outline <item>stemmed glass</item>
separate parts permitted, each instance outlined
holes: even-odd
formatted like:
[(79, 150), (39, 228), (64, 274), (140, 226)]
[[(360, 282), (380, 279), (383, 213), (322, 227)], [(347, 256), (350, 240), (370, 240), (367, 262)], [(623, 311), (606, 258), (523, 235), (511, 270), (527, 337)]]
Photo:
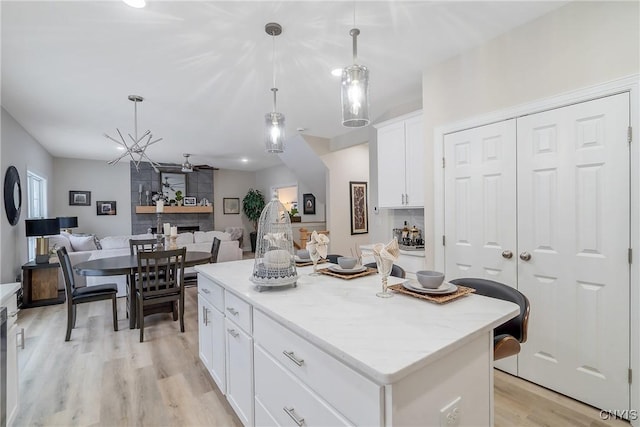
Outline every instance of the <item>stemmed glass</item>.
[(393, 264), (392, 260), (382, 258), (380, 255), (374, 254), (374, 256), (379, 274), (381, 275), (382, 287), (382, 291), (377, 293), (376, 292), (376, 296), (383, 298), (388, 298), (393, 296), (393, 293), (388, 291), (388, 278), (390, 274)]
[(317, 272), (317, 264), (320, 258), (320, 254), (317, 249), (316, 245), (312, 244), (307, 244), (307, 248), (309, 251), (309, 255), (313, 264), (313, 272), (308, 275), (312, 276), (316, 276), (321, 274)]

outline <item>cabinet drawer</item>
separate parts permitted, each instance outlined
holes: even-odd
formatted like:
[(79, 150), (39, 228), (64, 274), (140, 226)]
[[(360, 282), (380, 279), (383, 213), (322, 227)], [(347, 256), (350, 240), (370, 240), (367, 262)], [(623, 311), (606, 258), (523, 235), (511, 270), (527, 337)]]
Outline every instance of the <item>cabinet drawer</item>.
[(223, 288), (201, 274), (198, 274), (198, 290), (199, 294), (209, 301), (213, 306), (221, 312), (225, 311), (224, 310), (224, 290)]
[(17, 298), (14, 293), (10, 298), (7, 298), (5, 305), (7, 312), (7, 330), (9, 329), (16, 323), (17, 319), (18, 310), (17, 305)]
[(251, 305), (229, 292), (225, 292), (225, 304), (223, 312), (228, 319), (230, 319), (246, 332), (251, 335), (252, 331), (252, 322)]
[(259, 346), (254, 348), (256, 408), (262, 406), (275, 421), (281, 426), (342, 426), (351, 424), (336, 412), (275, 361)]
[(382, 425), (382, 388), (299, 336), (281, 325), (260, 311), (256, 309), (254, 325), (254, 342), (263, 347), (272, 357), (348, 419), (356, 425)]

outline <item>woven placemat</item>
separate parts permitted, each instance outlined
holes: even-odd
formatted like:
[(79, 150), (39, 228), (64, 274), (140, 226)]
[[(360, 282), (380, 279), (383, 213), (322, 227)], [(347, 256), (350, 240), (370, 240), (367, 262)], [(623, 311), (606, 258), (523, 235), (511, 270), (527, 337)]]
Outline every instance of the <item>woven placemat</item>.
[(467, 287), (461, 285), (457, 285), (458, 289), (454, 292), (450, 294), (442, 295), (430, 295), (418, 293), (405, 288), (402, 284), (396, 284), (388, 287), (388, 289), (418, 298), (433, 302), (440, 304), (447, 303), (449, 302), (476, 291), (475, 289)]
[[(314, 262), (310, 261), (295, 261), (296, 268), (297, 267), (312, 266)], [(317, 264), (320, 264), (328, 262), (328, 260), (326, 259), (321, 259), (319, 260), (318, 260)]]
[(359, 273), (349, 274), (344, 274), (333, 272), (328, 269), (324, 269), (318, 270), (318, 272), (327, 275), (335, 277), (342, 279), (348, 280), (373, 274), (377, 274), (377, 269), (375, 268), (367, 267), (365, 271)]

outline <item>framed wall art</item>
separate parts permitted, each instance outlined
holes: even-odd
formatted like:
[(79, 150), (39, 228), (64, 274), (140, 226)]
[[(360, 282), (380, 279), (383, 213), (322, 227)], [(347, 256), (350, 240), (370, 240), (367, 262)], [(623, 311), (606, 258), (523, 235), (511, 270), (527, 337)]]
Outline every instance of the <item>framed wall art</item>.
[(350, 202), (351, 224), (351, 235), (368, 233), (367, 188), (367, 182), (356, 182), (352, 181), (349, 183), (350, 189)]
[(240, 207), (239, 198), (223, 198), (223, 214), (239, 214), (240, 212)]
[(309, 193), (307, 194), (303, 194), (303, 214), (315, 214), (316, 212), (316, 202), (315, 197), (313, 194)]
[(91, 191), (69, 191), (69, 205), (74, 206), (91, 206)]
[(115, 215), (117, 214), (116, 209), (116, 201), (97, 201), (96, 203), (97, 211), (97, 215)]
[(184, 197), (184, 206), (196, 206), (197, 204), (196, 197), (187, 196), (189, 197)]

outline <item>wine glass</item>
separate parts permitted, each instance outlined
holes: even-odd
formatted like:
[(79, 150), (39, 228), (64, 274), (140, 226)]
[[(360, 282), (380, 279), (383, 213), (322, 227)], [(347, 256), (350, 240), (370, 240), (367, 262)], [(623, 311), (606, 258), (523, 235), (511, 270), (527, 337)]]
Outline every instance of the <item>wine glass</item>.
[(376, 292), (376, 296), (383, 298), (388, 298), (393, 296), (393, 293), (388, 291), (388, 278), (390, 274), (393, 264), (392, 260), (382, 258), (380, 255), (374, 254), (374, 256), (379, 274), (381, 275), (382, 287), (382, 291), (377, 293)]
[(320, 258), (320, 254), (317, 249), (316, 245), (311, 244), (307, 244), (307, 249), (309, 250), (309, 254), (310, 258), (313, 263), (313, 272), (308, 275), (312, 276), (316, 276), (320, 274), (317, 271), (317, 264)]

